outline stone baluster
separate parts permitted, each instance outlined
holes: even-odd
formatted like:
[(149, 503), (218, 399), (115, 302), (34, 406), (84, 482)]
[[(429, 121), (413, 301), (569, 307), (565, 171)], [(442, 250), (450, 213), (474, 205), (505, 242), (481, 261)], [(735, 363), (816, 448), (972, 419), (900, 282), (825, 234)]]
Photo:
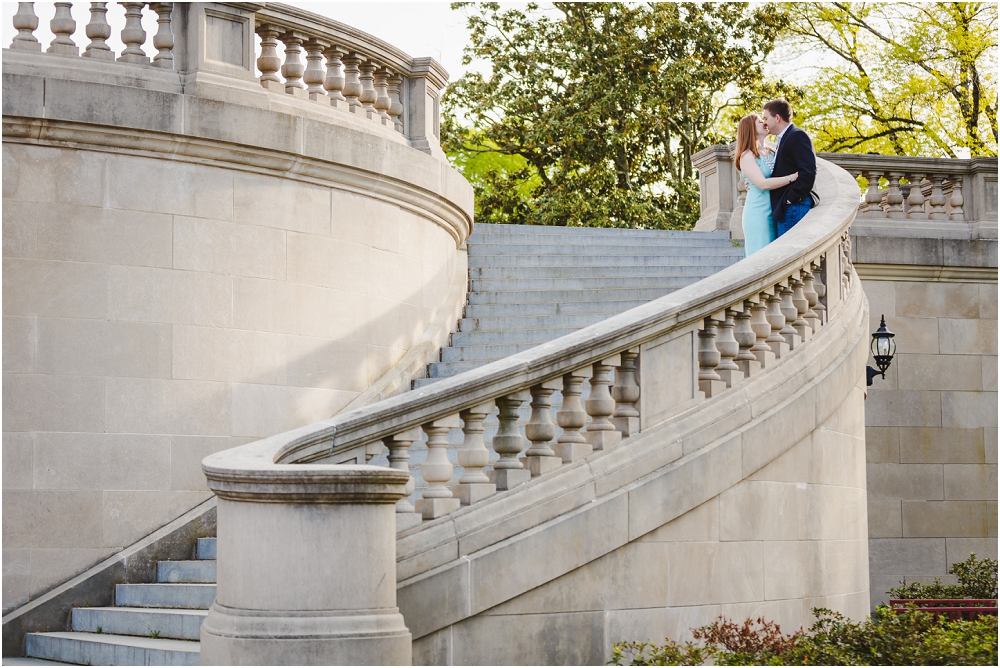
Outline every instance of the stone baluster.
[(458, 454), (458, 464), (463, 467), (463, 474), (452, 490), (458, 497), (462, 505), (471, 505), (496, 493), (496, 485), (491, 482), (489, 476), (482, 470), (489, 465), (490, 455), (483, 438), (485, 419), (494, 411), (494, 402), (489, 402), (464, 410), (459, 414), (463, 424), (464, 439), (462, 447)]
[(403, 81), (402, 77), (398, 74), (393, 74), (387, 79), (388, 88), (388, 92), (391, 103), (388, 113), (397, 132), (403, 133), (404, 129), (402, 120), (403, 106), (401, 100), (401, 88)]
[(750, 325), (756, 339), (751, 351), (762, 368), (766, 368), (774, 364), (776, 356), (768, 341), (771, 335), (771, 326), (766, 317), (768, 295), (762, 292), (759, 296), (759, 302), (752, 303)]
[(726, 384), (730, 388), (736, 385), (743, 380), (744, 374), (736, 362), (735, 359), (739, 352), (739, 344), (734, 335), (735, 324), (734, 311), (726, 309), (725, 318), (717, 322), (717, 335), (715, 341), (716, 348), (721, 356), (716, 372)]
[(885, 217), (881, 207), (882, 194), (879, 190), (879, 180), (881, 175), (879, 171), (869, 169), (862, 173), (867, 180), (868, 186), (865, 198), (866, 207), (865, 212), (865, 216), (871, 218), (880, 218)]
[(330, 101), (331, 106), (343, 109), (346, 109), (346, 99), (343, 94), (343, 90), (345, 85), (345, 79), (342, 70), (343, 63), (341, 59), (344, 55), (343, 51), (335, 46), (331, 46), (323, 52), (326, 58), (326, 77), (324, 82), (324, 86)]
[(533, 478), (558, 468), (562, 465), (562, 460), (552, 449), (552, 442), (556, 435), (556, 427), (551, 418), (552, 394), (562, 386), (561, 380), (546, 382), (530, 388), (532, 413), (525, 427), (525, 436), (532, 443), (525, 454), (525, 462)]
[(592, 376), (591, 366), (587, 368), (564, 374), (562, 394), (563, 398), (562, 404), (556, 416), (557, 424), (564, 430), (557, 440), (554, 450), (561, 458), (563, 463), (568, 463), (579, 460), (592, 453), (593, 449), (581, 431), (587, 424), (587, 413), (584, 409), (581, 399), (583, 382)]
[(121, 39), (125, 47), (117, 61), (135, 64), (149, 64), (149, 58), (141, 48), (146, 39), (146, 34), (141, 25), (143, 2), (126, 2), (121, 4), (126, 8), (125, 18), (127, 22), (121, 32)]
[(374, 76), (374, 85), (376, 92), (376, 99), (373, 106), (377, 112), (382, 124), (388, 127), (394, 127), (393, 121), (387, 112), (391, 107), (391, 100), (388, 94), (388, 81), (389, 71), (383, 67), (375, 71)]
[(888, 191), (886, 197), (886, 207), (885, 216), (888, 218), (898, 219), (905, 218), (903, 206), (903, 196), (901, 191), (899, 182), (903, 174), (899, 172), (890, 172), (887, 174), (888, 186)]
[(410, 450), (413, 442), (421, 439), (421, 428), (414, 428), (382, 440), (388, 451), (389, 467), (406, 473), (410, 476), (405, 488), (406, 496), (396, 501), (396, 531), (401, 532), (418, 525), (421, 521), (421, 515), (417, 513), (407, 497), (413, 494), (415, 487), (415, 482), (409, 470)]
[(158, 30), (153, 39), (153, 45), (158, 51), (153, 60), (153, 65), (159, 68), (173, 70), (173, 57), (172, 50), (174, 46), (174, 36), (172, 32), (171, 18), (173, 3), (151, 3), (150, 7), (157, 15)]
[(447, 436), (452, 429), (458, 427), (458, 415), (432, 421), (421, 426), (428, 438), (426, 459), (421, 468), (422, 477), (429, 485), (423, 492), (422, 498), (415, 503), (416, 511), (422, 515), (423, 519), (433, 519), (451, 512), (460, 507), (460, 499), (454, 496), (447, 484), (451, 479), (454, 468), (447, 455)]
[(501, 458), (493, 464), (493, 470), (488, 473), (489, 478), (498, 490), (508, 490), (529, 480), (531, 475), (518, 457), (524, 445), (524, 439), (517, 426), (519, 406), (529, 397), (528, 391), (522, 391), (497, 399), (499, 426), (497, 434), (493, 437), (493, 449)]
[(305, 85), (302, 80), (305, 71), (305, 67), (300, 60), (302, 45), (306, 38), (304, 34), (294, 31), (286, 31), (279, 36), (285, 48), (285, 59), (281, 69), (281, 73), (285, 80), (285, 93), (295, 95), (305, 95)]
[(959, 173), (958, 175), (951, 175), (948, 177), (952, 186), (952, 193), (949, 200), (950, 210), (950, 220), (955, 221), (964, 221), (965, 217), (963, 208), (964, 204), (964, 199), (962, 191), (962, 185), (963, 177)]
[(634, 348), (621, 353), (621, 365), (616, 372), (616, 380), (611, 392), (616, 405), (611, 421), (624, 438), (640, 432), (640, 415), (637, 405), (640, 398), (640, 388), (636, 380), (637, 369), (636, 365), (639, 355), (639, 348)]
[(809, 311), (809, 302), (804, 292), (804, 281), (800, 278), (793, 278), (790, 282), (792, 294), (791, 299), (797, 313), (792, 325), (804, 342), (811, 338), (813, 332), (813, 328), (806, 318), (806, 315)]
[(41, 51), (41, 44), (33, 34), (39, 24), (39, 18), (34, 14), (33, 2), (19, 2), (17, 11), (13, 17), (13, 27), (18, 30), (18, 34), (13, 37), (10, 49)]
[(345, 96), (349, 110), (353, 113), (360, 113), (362, 106), (359, 98), (363, 92), (363, 88), (359, 76), (359, 66), (362, 59), (355, 53), (348, 53), (343, 59), (345, 71), (345, 83), (343, 89), (343, 95)]
[(943, 175), (933, 174), (928, 177), (931, 182), (931, 195), (929, 201), (931, 208), (929, 218), (933, 220), (948, 220), (948, 215), (945, 207), (947, 202), (943, 192), (943, 183), (944, 179)]
[(810, 270), (803, 270), (802, 278), (803, 288), (803, 294), (807, 302), (807, 310), (803, 317), (809, 324), (813, 332), (817, 331), (822, 323), (815, 309), (818, 303), (818, 294), (815, 289), (815, 280), (810, 265)]
[(361, 103), (365, 114), (368, 119), (374, 119), (378, 115), (373, 103), (377, 100), (377, 93), (374, 87), (374, 72), (376, 68), (376, 64), (370, 60), (366, 60), (360, 64), (360, 74), (359, 79), (362, 86), (362, 90), (359, 100)]
[(908, 209), (907, 214), (907, 218), (912, 219), (927, 219), (928, 215), (924, 208), (925, 199), (922, 191), (921, 184), (923, 177), (922, 173), (907, 173), (906, 177), (910, 184), (910, 191), (907, 200)]
[(798, 317), (798, 311), (793, 302), (793, 291), (789, 285), (781, 285), (780, 288), (781, 299), (779, 308), (786, 322), (780, 332), (788, 344), (790, 351), (795, 349), (802, 343), (802, 337), (796, 329), (793, 324)]
[(76, 23), (71, 14), (72, 3), (66, 2), (55, 2), (55, 15), (50, 22), (50, 30), (55, 35), (46, 53), (74, 56), (79, 56), (79, 49), (71, 37), (76, 29)]
[(314, 101), (318, 100), (327, 102), (327, 95), (324, 86), (326, 79), (326, 73), (323, 60), (323, 53), (328, 45), (317, 39), (311, 38), (303, 44), (306, 51), (306, 65), (303, 75), (303, 79), (309, 99)]
[(716, 396), (726, 389), (726, 385), (716, 370), (721, 360), (721, 355), (716, 345), (717, 323), (712, 317), (706, 317), (702, 328), (698, 332), (699, 346), (698, 351), (699, 373), (698, 379), (699, 383), (699, 388), (704, 394), (707, 399)]
[(752, 376), (760, 371), (761, 366), (753, 350), (757, 340), (757, 336), (751, 326), (753, 302), (748, 300), (743, 303), (742, 311), (735, 313), (734, 337), (738, 344), (739, 350), (734, 360), (738, 367), (743, 373), (745, 378)]
[(780, 308), (782, 300), (780, 286), (776, 286), (773, 294), (768, 295), (767, 300), (767, 309), (765, 313), (766, 319), (770, 326), (771, 331), (766, 341), (777, 359), (779, 359), (787, 354), (790, 350), (788, 342), (782, 334), (785, 324), (785, 317)]
[(114, 60), (115, 56), (105, 41), (111, 36), (112, 29), (106, 18), (107, 12), (107, 2), (90, 2), (91, 19), (85, 29), (86, 36), (91, 40), (82, 56), (102, 60)]
[(281, 59), (277, 52), (277, 38), (281, 33), (281, 28), (271, 24), (262, 24), (257, 31), (261, 38), (261, 53), (256, 62), (257, 66), (261, 73), (259, 81), (265, 89), (283, 92), (284, 86), (277, 74), (281, 66)]
[(820, 259), (816, 262), (812, 263), (813, 288), (818, 296), (813, 308), (819, 320), (819, 325), (822, 326), (827, 320), (827, 312), (825, 300), (827, 290), (822, 278), (823, 272), (823, 267)]
[(590, 380), (590, 393), (588, 398), (584, 403), (586, 411), (592, 419), (586, 429), (585, 437), (594, 450), (606, 450), (612, 448), (620, 442), (622, 436), (610, 420), (615, 410), (615, 401), (610, 391), (611, 380), (610, 375), (612, 370), (621, 364), (620, 354), (593, 364), (593, 374)]

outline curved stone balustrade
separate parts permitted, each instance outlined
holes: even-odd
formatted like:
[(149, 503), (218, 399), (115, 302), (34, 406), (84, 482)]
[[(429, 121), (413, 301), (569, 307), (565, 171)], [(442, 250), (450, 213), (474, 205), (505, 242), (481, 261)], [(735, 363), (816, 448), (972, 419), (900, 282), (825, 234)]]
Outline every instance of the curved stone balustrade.
[[(823, 202), (791, 233), (752, 257), (687, 288), (531, 350), (323, 422), (207, 457), (202, 464), (211, 489), (241, 475), (256, 476), (273, 469), (300, 470), (305, 483), (311, 472), (338, 463), (360, 465), (387, 448), (392, 468), (405, 470), (410, 445), (426, 432), (429, 453), (421, 471), (429, 486), (415, 508), (405, 500), (396, 505), (398, 603), (414, 639), (414, 654), (433, 651), (435, 632), (502, 603), (624, 545), (752, 475), (826, 421), (851, 419), (837, 412), (857, 413), (867, 317), (864, 297), (850, 261), (848, 228), (857, 213), (857, 185), (848, 173), (822, 160), (818, 184)], [(449, 489), (454, 466), (443, 453), (447, 433), (461, 427), (465, 437), (458, 459), (465, 474)], [(575, 547), (538, 559), (549, 528)], [(658, 470), (679, 491), (658, 507), (663, 481), (630, 490)], [(498, 410), (500, 427), (491, 443), (483, 443), (483, 419)], [(560, 388), (566, 398), (556, 415), (561, 434), (551, 419), (551, 396)], [(523, 433), (517, 424), (518, 407), (530, 402), (532, 411)], [(867, 593), (860, 592), (849, 606), (853, 614), (863, 610)], [(851, 535), (864, 553), (863, 523)], [(523, 549), (535, 554), (528, 566), (517, 557)], [(580, 402), (580, 386), (590, 384), (590, 399)], [(635, 493), (647, 500), (633, 508)], [(851, 581), (857, 579), (851, 553)]]
[[(413, 58), (378, 38), (326, 17), (281, 3), (119, 3), (124, 7), (126, 23), (119, 36), (126, 47), (116, 56), (105, 41), (111, 36), (107, 2), (91, 2), (89, 24), (79, 27), (70, 14), (71, 3), (58, 3), (50, 25), (55, 38), (45, 53), (85, 59), (89, 62), (106, 61), (129, 67), (151, 67), (176, 73), (176, 78), (151, 77), (153, 81), (184, 83), (186, 93), (232, 100), (231, 88), (239, 89), (259, 83), (266, 91), (319, 103), (404, 137), (412, 147), (444, 159), (439, 143), (439, 91), (447, 84), (448, 74), (433, 58)], [(21, 2), (12, 22), (18, 31), (9, 49), (26, 52), (42, 52), (42, 46), (34, 34), (40, 22), (31, 2)], [(140, 23), (144, 11), (157, 15), (158, 32), (149, 36)], [(284, 60), (277, 54), (278, 41), (284, 45)], [(259, 51), (254, 42), (255, 32), (262, 39)]]

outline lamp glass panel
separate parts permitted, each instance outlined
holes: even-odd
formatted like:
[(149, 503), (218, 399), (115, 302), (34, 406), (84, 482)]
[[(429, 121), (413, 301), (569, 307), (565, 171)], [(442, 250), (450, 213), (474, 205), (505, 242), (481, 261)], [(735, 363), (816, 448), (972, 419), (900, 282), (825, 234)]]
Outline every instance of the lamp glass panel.
[(877, 348), (879, 356), (888, 356), (890, 353), (890, 340), (886, 337), (877, 337)]

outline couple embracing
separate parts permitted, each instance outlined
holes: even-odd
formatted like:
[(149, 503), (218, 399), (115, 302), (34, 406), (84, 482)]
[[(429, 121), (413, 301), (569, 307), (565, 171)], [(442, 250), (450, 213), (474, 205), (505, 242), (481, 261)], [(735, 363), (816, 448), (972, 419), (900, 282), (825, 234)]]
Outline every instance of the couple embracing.
[[(743, 214), (743, 227), (746, 257), (762, 248), (792, 228), (819, 200), (812, 191), (816, 176), (816, 159), (810, 137), (791, 123), (793, 113), (788, 102), (780, 98), (765, 103), (761, 114), (748, 114), (738, 124), (735, 157), (736, 166), (747, 182), (748, 188)], [(777, 137), (773, 147), (764, 140), (769, 134)]]

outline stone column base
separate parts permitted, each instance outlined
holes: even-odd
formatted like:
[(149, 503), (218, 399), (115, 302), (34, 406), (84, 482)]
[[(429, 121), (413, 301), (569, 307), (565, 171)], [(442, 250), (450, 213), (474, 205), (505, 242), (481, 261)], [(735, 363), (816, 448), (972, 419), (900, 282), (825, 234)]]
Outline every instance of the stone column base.
[(530, 481), (531, 473), (526, 469), (495, 469), (487, 472), (488, 477), (496, 486), (497, 490), (508, 490), (520, 484)]
[(234, 609), (215, 602), (201, 628), (201, 665), (412, 665), (411, 636), (397, 608), (371, 610), (287, 612)]

